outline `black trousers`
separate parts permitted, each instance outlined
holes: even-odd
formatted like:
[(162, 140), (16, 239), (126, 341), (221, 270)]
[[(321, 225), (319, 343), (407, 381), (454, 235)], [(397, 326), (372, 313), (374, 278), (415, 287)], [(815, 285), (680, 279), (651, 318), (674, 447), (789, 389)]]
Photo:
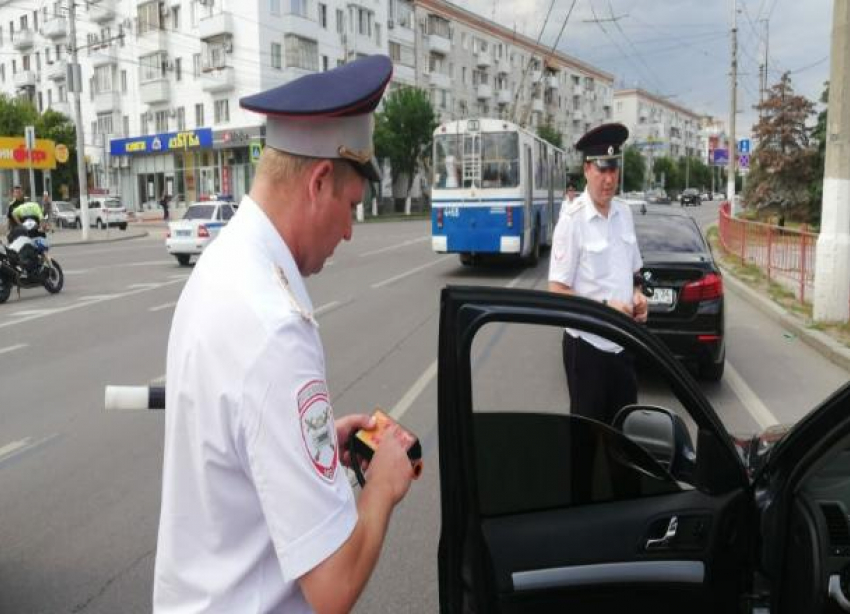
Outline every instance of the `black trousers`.
[(609, 424), (622, 406), (637, 403), (637, 382), (633, 357), (626, 350), (616, 353), (602, 351), (580, 338), (573, 337), (565, 330), (562, 343), (563, 359), (571, 405), (569, 412)]

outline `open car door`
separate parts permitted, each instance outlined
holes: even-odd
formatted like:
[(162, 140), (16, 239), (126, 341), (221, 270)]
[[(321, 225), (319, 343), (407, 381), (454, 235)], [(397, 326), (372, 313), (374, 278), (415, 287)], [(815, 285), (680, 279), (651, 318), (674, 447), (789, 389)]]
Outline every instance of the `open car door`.
[[(442, 614), (512, 612), (740, 612), (742, 596), (749, 594), (755, 555), (755, 510), (747, 472), (728, 434), (692, 378), (659, 341), (628, 318), (596, 302), (535, 291), (453, 286), (442, 292), (439, 346), (439, 431), (442, 522), (439, 549), (440, 606)], [(678, 454), (687, 458), (687, 467), (666, 466), (648, 453), (652, 440), (640, 445), (612, 427), (571, 414), (560, 351), (564, 327), (608, 338), (632, 354), (639, 365), (639, 402), (662, 406), (683, 415), (697, 445)]]

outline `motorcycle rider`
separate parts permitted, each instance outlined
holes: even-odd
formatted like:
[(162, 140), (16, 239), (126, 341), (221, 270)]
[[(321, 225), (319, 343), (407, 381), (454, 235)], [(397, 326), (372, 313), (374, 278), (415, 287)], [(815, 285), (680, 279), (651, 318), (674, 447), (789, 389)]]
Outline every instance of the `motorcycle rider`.
[(9, 202), (7, 210), (7, 230), (10, 235), (12, 230), (17, 223), (13, 216), (13, 212), (17, 207), (26, 202), (23, 195), (23, 191), (20, 185), (15, 185), (13, 188), (13, 199)]
[(17, 205), (11, 210), (10, 221), (14, 223), (10, 230), (7, 238), (10, 248), (18, 253), (21, 264), (28, 274), (34, 274), (37, 270), (39, 262), (38, 256), (39, 250), (34, 239), (42, 238), (46, 236), (40, 229), (43, 218), (42, 208), (37, 202), (26, 201)]

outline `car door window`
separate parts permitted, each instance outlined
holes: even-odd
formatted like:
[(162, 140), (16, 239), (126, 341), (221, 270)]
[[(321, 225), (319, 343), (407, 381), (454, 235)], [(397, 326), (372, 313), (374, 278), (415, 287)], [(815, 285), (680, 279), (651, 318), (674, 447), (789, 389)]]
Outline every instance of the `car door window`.
[(221, 220), (225, 221), (229, 220), (233, 215), (233, 209), (228, 205), (223, 205), (220, 209)]

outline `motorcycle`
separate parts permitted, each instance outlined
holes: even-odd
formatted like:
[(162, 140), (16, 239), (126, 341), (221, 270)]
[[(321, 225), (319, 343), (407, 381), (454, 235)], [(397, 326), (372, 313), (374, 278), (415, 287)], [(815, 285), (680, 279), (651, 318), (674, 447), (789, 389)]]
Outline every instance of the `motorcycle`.
[(60, 265), (48, 255), (49, 245), (46, 237), (34, 220), (24, 220), (20, 229), (10, 234), (8, 246), (0, 245), (0, 305), (9, 299), (13, 287), (17, 287), (19, 295), (21, 288), (43, 287), (51, 294), (59, 293), (64, 286), (64, 275)]

